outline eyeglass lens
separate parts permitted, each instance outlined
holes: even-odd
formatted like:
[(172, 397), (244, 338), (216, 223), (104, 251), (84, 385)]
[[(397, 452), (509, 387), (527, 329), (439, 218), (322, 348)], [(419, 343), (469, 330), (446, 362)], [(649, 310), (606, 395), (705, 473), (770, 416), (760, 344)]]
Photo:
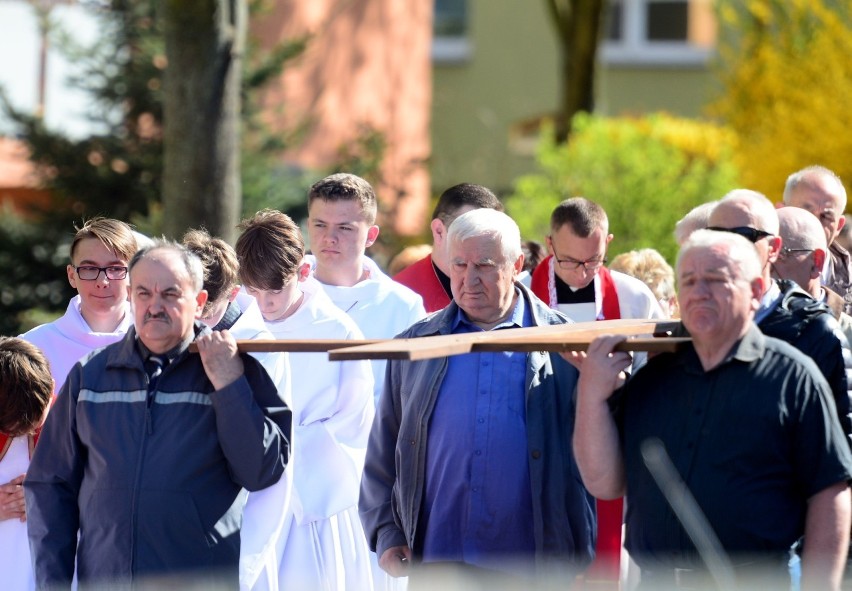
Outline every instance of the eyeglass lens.
[(79, 278), (83, 280), (96, 280), (100, 275), (102, 271), (109, 280), (120, 280), (125, 278), (127, 274), (127, 267), (121, 266), (95, 267), (97, 266), (77, 266), (76, 270)]

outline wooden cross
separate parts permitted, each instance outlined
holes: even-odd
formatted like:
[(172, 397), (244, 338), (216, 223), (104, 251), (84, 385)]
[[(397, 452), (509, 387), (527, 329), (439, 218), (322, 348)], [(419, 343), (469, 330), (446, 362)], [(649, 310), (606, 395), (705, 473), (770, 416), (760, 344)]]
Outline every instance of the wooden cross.
[[(411, 339), (363, 340), (308, 339), (302, 340), (239, 340), (237, 344), (240, 352), (328, 352), (330, 360), (337, 361), (361, 359), (392, 359), (419, 360), (473, 352), (494, 351), (556, 351), (585, 350), (596, 336), (607, 334), (620, 334), (630, 337), (616, 350), (658, 352), (673, 351), (691, 340), (686, 338), (636, 336), (666, 333), (676, 329), (677, 321), (622, 319), (559, 325), (552, 325), (461, 334), (429, 336)], [(189, 350), (197, 351), (193, 342)]]

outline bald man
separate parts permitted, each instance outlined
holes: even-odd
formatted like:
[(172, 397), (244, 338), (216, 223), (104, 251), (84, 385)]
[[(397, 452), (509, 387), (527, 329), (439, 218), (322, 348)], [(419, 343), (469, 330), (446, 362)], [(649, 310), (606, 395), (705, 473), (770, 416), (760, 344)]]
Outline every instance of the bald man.
[(709, 229), (738, 234), (754, 244), (759, 256), (763, 289), (760, 295), (760, 305), (753, 320), (765, 335), (786, 341), (813, 359), (822, 372), (831, 387), (843, 429), (848, 439), (852, 437), (852, 419), (850, 415), (850, 395), (849, 388), (852, 383), (852, 353), (847, 340), (830, 310), (793, 282), (785, 279), (777, 281), (772, 280), (771, 269), (776, 264), (782, 249), (778, 213), (773, 204), (762, 193), (738, 188), (727, 194), (715, 207), (710, 217)]
[(844, 311), (848, 314), (852, 313), (852, 263), (849, 252), (840, 245), (836, 240), (845, 223), (844, 213), (847, 202), (846, 190), (840, 179), (833, 171), (821, 166), (809, 166), (790, 175), (786, 182), (783, 199), (785, 205), (804, 209), (818, 217), (825, 233), (829, 255), (821, 271), (821, 282), (844, 298), (845, 306)]
[(786, 279), (794, 281), (818, 301), (827, 305), (840, 325), (847, 340), (852, 341), (852, 317), (844, 312), (844, 300), (837, 293), (821, 284), (820, 279), (822, 270), (828, 255), (828, 249), (824, 232), (819, 220), (807, 210), (794, 207), (785, 207), (777, 211), (780, 225), (780, 235), (783, 245), (772, 270), (773, 277), (777, 279)]

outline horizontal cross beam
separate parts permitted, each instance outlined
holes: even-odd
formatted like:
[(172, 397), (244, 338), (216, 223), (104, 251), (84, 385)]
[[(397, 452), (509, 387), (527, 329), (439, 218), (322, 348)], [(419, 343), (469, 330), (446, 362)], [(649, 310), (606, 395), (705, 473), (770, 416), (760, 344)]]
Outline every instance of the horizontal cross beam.
[[(329, 359), (338, 361), (361, 359), (398, 359), (417, 360), (483, 351), (554, 351), (585, 350), (594, 338), (603, 334), (621, 334), (631, 338), (619, 345), (618, 350), (656, 352), (673, 351), (691, 340), (687, 338), (647, 337), (653, 334), (663, 334), (674, 330), (678, 323), (674, 321), (640, 320), (610, 320), (604, 321), (510, 329), (458, 334), (429, 336), (412, 339), (360, 340), (315, 339), (265, 340), (238, 340), (238, 349), (243, 352), (329, 352)], [(189, 349), (197, 352), (194, 342)]]

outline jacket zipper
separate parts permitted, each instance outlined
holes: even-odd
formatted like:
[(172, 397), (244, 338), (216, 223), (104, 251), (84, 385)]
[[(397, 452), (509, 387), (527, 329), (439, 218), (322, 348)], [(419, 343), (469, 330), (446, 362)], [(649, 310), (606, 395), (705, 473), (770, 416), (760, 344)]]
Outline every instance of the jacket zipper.
[(148, 435), (153, 433), (151, 414), (151, 408), (157, 391), (150, 391), (150, 379), (146, 372), (145, 375), (145, 382), (147, 394), (145, 404), (146, 406), (144, 423), (141, 435), (131, 499), (131, 529), (130, 534), (131, 538), (130, 543), (130, 579), (132, 581), (135, 570), (137, 544), (138, 504), (139, 489), (141, 485), (142, 469), (142, 464)]

